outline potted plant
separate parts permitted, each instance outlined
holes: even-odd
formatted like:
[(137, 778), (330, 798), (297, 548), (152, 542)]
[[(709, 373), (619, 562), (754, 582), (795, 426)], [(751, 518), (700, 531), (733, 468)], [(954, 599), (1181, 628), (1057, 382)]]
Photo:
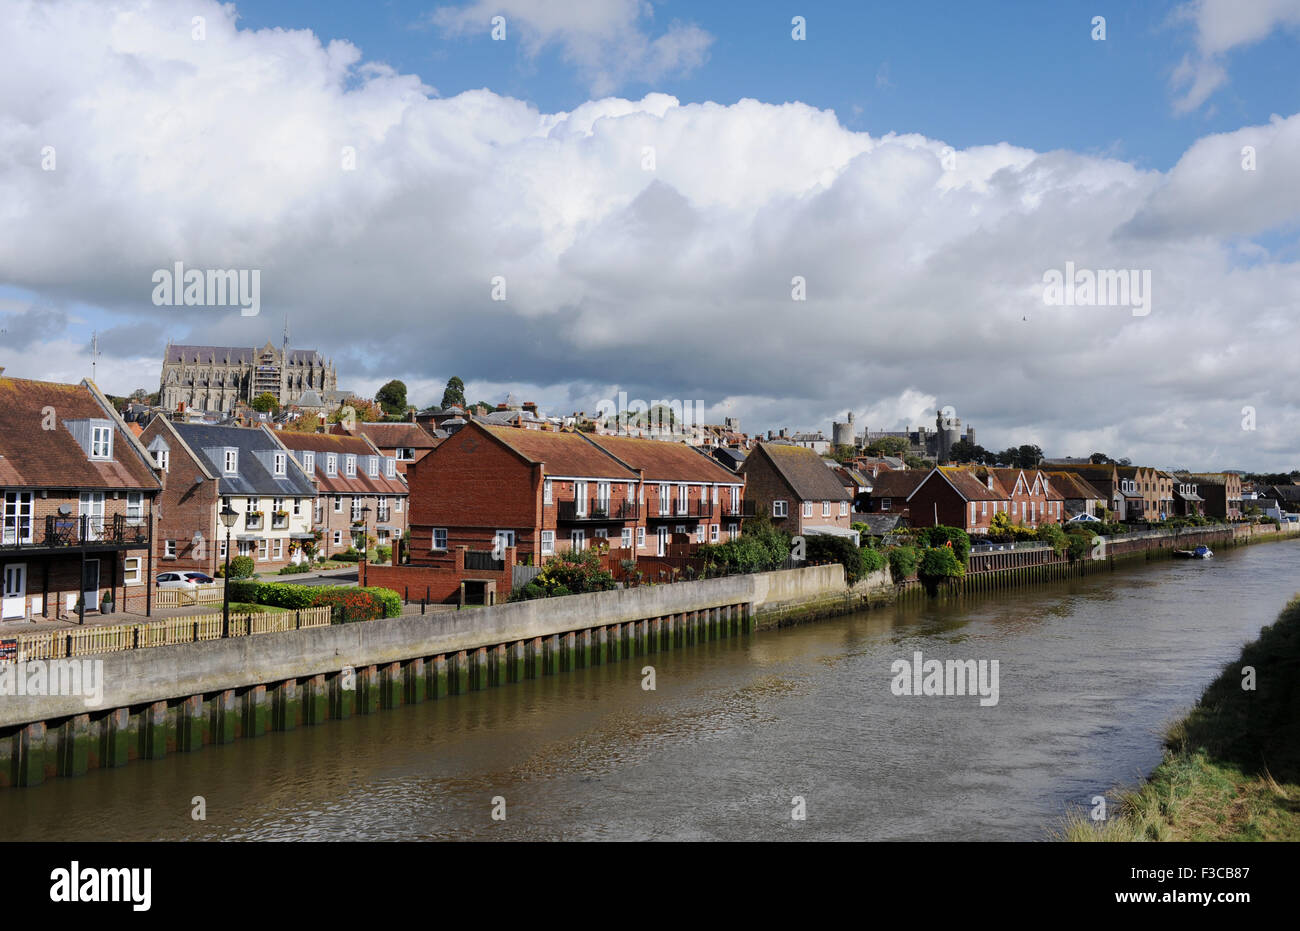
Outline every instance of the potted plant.
[(100, 612), (103, 614), (111, 614), (115, 612), (115, 604), (113, 594), (111, 590), (106, 590), (100, 598)]

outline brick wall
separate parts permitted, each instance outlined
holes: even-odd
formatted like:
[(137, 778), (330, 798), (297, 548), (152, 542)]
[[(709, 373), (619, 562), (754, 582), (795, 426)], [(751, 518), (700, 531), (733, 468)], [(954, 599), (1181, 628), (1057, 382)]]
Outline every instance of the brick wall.
[(496, 599), (498, 603), (505, 602), (511, 593), (513, 568), (516, 556), (516, 548), (506, 548), (503, 571), (464, 569), (466, 547), (457, 547), (443, 565), (405, 566), (366, 564), (362, 566), (361, 585), (389, 588), (399, 593), (404, 599), (414, 602), (426, 599), (431, 603), (459, 603), (461, 582), (467, 579), (495, 581), (496, 585)]

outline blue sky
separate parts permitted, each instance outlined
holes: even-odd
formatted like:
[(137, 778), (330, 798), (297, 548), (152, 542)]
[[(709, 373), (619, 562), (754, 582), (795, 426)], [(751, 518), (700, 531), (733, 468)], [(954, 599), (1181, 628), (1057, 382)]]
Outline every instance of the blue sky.
[[(1227, 56), (1231, 81), (1193, 113), (1175, 114), (1170, 81), (1175, 67), (1194, 46), (1194, 26), (1176, 12), (1185, 4), (1161, 2), (1103, 4), (1073, 0), (1002, 2), (792, 3), (755, 0), (743, 4), (656, 2), (646, 30), (662, 29), (675, 19), (695, 23), (714, 37), (704, 66), (651, 83), (629, 80), (617, 92), (624, 97), (660, 90), (685, 102), (798, 101), (835, 111), (844, 126), (873, 134), (920, 133), (960, 148), (1006, 141), (1040, 151), (1059, 149), (1110, 155), (1166, 171), (1196, 138), (1294, 112), (1300, 99), (1295, 63), (1300, 51), (1294, 33), (1280, 31)], [(427, 20), (437, 4), (391, 1), (375, 4), (297, 0), (252, 0), (238, 4), (242, 28), (309, 28), (323, 39), (345, 39), (360, 47), (364, 58), (388, 63), (400, 72), (417, 74), (444, 97), (482, 87), (529, 102), (546, 112), (572, 109), (590, 98), (590, 90), (554, 43), (533, 57), (521, 51), (519, 34), (492, 42), (487, 20), (478, 34), (445, 36)], [(807, 40), (792, 42), (790, 19), (797, 13), (807, 20)], [(1106, 17), (1106, 40), (1092, 40), (1092, 18)]]

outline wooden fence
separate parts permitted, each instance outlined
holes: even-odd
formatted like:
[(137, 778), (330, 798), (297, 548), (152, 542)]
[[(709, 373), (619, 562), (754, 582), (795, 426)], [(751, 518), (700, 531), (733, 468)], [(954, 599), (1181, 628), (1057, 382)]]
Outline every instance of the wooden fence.
[(154, 592), (153, 603), (155, 608), (174, 608), (202, 604), (222, 603), (223, 599), (224, 585), (218, 582), (217, 584), (197, 586), (194, 591), (182, 589), (158, 589)]
[[(18, 635), (17, 659), (36, 660), (70, 658), (79, 656), (222, 639), (222, 615), (218, 613), (129, 625), (101, 626)], [(331, 607), (317, 606), (296, 611), (277, 613), (239, 614), (230, 616), (230, 636), (244, 636), (329, 626), (331, 622)]]

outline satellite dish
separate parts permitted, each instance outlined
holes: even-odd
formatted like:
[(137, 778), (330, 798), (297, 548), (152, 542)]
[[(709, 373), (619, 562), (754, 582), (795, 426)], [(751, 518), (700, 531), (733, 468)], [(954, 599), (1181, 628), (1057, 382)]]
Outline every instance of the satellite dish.
[(204, 480), (203, 476), (196, 474), (194, 478), (194, 484), (196, 485), (201, 484)]
[(71, 512), (70, 505), (66, 504), (61, 504), (58, 509), (60, 515), (64, 516), (68, 516)]

